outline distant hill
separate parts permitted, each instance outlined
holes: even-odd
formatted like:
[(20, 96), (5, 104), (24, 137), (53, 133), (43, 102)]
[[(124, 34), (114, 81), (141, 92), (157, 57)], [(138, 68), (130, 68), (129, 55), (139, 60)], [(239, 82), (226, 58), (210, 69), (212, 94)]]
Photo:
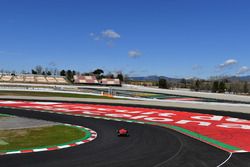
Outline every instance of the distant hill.
[[(172, 81), (177, 82), (181, 80), (181, 78), (172, 78), (163, 76), (151, 75), (152, 76), (147, 76), (133, 77), (129, 77), (130, 80), (139, 81), (159, 81), (159, 78), (163, 78), (169, 81)], [(216, 77), (212, 77), (214, 78), (210, 80), (224, 79), (228, 79), (230, 81), (246, 81), (250, 82), (250, 75), (246, 76), (230, 76)], [(188, 80), (192, 79), (195, 80), (200, 78), (185, 78)]]
[(151, 75), (152, 76), (148, 76), (136, 77), (129, 77), (130, 80), (139, 81), (159, 81), (160, 78), (163, 78), (169, 81), (180, 81), (181, 79), (176, 78), (172, 78), (163, 76)]
[(246, 81), (250, 82), (250, 75), (246, 76), (219, 76), (211, 77), (210, 80), (217, 80), (226, 79), (230, 81)]
[(246, 76), (232, 76), (228, 78), (227, 79), (231, 81), (250, 81), (250, 75)]

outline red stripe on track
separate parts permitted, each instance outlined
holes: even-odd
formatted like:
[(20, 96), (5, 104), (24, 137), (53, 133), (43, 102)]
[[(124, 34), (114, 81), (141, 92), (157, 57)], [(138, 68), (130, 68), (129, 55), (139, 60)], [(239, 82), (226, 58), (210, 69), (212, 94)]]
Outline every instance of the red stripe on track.
[[(63, 103), (59, 102), (54, 104), (45, 102), (38, 104), (40, 103), (25, 101), (21, 102), (19, 101), (15, 103), (15, 101), (0, 101), (0, 107), (9, 107), (30, 109), (41, 110), (47, 110), (59, 113), (65, 113), (85, 115), (95, 116), (104, 117), (102, 116), (113, 118), (120, 118), (139, 121), (153, 122), (170, 125), (177, 126), (202, 135), (222, 142), (229, 145), (234, 146), (243, 150), (250, 151), (250, 121), (226, 116), (221, 116), (217, 115), (194, 113), (175, 110), (155, 109), (149, 108), (135, 107), (115, 106), (103, 105), (75, 103)], [(89, 142), (87, 140), (83, 142)]]

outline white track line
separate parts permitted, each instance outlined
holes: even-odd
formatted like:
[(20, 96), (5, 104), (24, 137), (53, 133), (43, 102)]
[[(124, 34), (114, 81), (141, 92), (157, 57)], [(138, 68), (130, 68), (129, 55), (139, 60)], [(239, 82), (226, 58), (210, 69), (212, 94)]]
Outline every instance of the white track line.
[(228, 158), (227, 159), (217, 166), (218, 167), (220, 167), (226, 163), (231, 157), (233, 153), (230, 153)]

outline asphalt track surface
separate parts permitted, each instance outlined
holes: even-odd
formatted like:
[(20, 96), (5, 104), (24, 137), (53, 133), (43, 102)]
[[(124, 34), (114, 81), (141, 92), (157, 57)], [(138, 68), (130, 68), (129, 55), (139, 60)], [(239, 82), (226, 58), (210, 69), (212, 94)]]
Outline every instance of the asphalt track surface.
[[(3, 167), (107, 167), (180, 167), (216, 167), (227, 159), (230, 154), (214, 147), (166, 128), (149, 125), (112, 121), (90, 118), (56, 114), (34, 111), (0, 108), (0, 113), (11, 114), (31, 118), (41, 119), (51, 121), (81, 125), (95, 130), (98, 134), (98, 138), (89, 143), (65, 149), (54, 151), (43, 152), (23, 154), (6, 155), (0, 156), (0, 166)], [(245, 153), (243, 154), (234, 154), (222, 167), (245, 167), (250, 166), (250, 155)], [(117, 137), (116, 130), (121, 127), (128, 128), (131, 137)]]

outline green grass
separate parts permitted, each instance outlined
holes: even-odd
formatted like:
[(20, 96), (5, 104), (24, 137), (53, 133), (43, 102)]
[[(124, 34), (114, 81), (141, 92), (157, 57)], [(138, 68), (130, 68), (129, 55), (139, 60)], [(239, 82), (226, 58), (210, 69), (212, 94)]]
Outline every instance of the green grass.
[(10, 116), (5, 114), (4, 114), (0, 114), (0, 119), (4, 119), (5, 118)]
[(82, 130), (78, 128), (61, 125), (57, 125), (53, 126), (40, 128), (25, 129), (13, 130), (0, 130), (0, 140), (1, 140), (9, 144), (4, 145), (0, 145), (0, 152), (4, 152), (8, 150), (18, 150), (30, 148), (37, 148), (47, 146), (51, 146), (58, 145), (83, 138), (85, 138), (84, 137), (86, 133), (82, 131)]
[(32, 96), (49, 97), (65, 97), (82, 98), (87, 98), (104, 99), (115, 99), (115, 98), (104, 96), (87, 95), (79, 94), (62, 93), (45, 92), (34, 92), (18, 91), (0, 91), (0, 95), (4, 95), (17, 96)]

